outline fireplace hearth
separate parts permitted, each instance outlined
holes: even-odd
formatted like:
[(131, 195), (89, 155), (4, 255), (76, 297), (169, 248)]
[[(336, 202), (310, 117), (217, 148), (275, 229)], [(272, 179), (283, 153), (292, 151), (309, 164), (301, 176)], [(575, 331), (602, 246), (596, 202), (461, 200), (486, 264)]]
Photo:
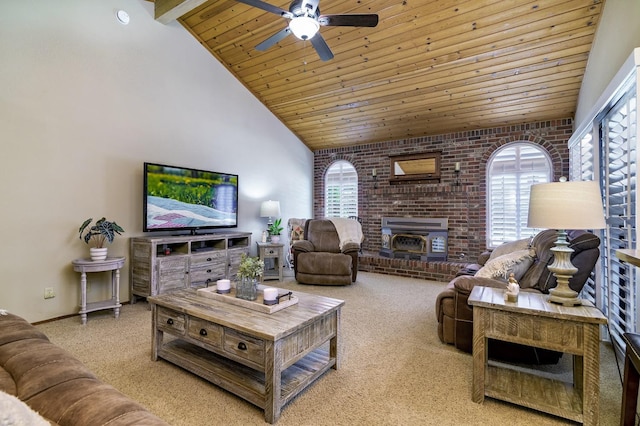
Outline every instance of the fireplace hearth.
[(420, 218), (398, 217), (382, 217), (382, 223), (381, 248), (380, 255), (385, 257), (427, 261), (446, 261), (448, 246), (448, 218)]

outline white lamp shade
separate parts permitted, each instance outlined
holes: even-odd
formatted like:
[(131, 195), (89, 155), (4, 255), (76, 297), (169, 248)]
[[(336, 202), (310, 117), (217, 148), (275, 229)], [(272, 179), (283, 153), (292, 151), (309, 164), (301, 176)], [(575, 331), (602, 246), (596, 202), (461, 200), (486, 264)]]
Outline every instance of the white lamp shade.
[(292, 19), (289, 24), (290, 29), (296, 37), (302, 40), (306, 40), (310, 39), (318, 32), (319, 28), (319, 23), (314, 19), (310, 17), (306, 16), (301, 16)]
[(270, 201), (265, 201), (261, 203), (260, 212), (260, 217), (276, 217), (280, 216), (280, 205), (279, 201), (274, 201), (268, 200)]
[(575, 229), (580, 230), (600, 229), (605, 228), (606, 224), (604, 219), (602, 199), (597, 181), (568, 181), (531, 185), (528, 220), (528, 228), (543, 228), (561, 230)]

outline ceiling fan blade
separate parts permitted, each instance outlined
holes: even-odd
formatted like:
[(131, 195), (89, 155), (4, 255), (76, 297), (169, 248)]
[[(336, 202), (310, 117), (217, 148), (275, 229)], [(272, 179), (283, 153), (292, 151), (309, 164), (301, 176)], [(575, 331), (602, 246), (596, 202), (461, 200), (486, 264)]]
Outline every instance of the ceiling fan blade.
[(289, 12), (277, 7), (259, 0), (235, 0), (238, 2), (251, 6), (258, 8), (263, 10), (289, 19), (293, 18), (293, 15)]
[(291, 32), (288, 26), (282, 30), (276, 33), (262, 42), (256, 46), (256, 50), (263, 51), (274, 45), (283, 39), (291, 33)]
[(326, 61), (331, 60), (334, 56), (329, 47), (326, 43), (323, 37), (322, 37), (319, 32), (313, 37), (312, 37), (310, 41), (317, 52), (319, 56), (322, 61)]
[(323, 15), (318, 18), (319, 25), (328, 26), (342, 26), (365, 27), (375, 27), (378, 23), (379, 19), (377, 14), (344, 14), (342, 15)]

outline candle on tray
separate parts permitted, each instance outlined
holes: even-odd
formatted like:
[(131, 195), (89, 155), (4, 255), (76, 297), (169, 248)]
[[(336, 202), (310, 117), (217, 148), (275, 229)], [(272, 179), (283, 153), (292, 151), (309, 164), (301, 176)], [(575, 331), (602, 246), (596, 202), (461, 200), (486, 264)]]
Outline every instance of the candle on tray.
[(217, 280), (217, 292), (220, 293), (228, 293), (230, 290), (230, 280), (226, 279), (219, 279), (221, 280)]
[(263, 295), (264, 303), (267, 304), (276, 304), (277, 302), (278, 290), (277, 288), (272, 288), (268, 287), (263, 289)]

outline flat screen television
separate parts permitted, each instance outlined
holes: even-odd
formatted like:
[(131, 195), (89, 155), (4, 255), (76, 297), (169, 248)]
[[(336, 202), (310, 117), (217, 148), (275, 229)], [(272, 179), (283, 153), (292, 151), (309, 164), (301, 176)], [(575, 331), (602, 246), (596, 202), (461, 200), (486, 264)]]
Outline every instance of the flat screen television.
[(238, 223), (238, 175), (174, 166), (150, 163), (144, 163), (144, 170), (143, 231), (189, 231), (194, 234), (199, 230), (236, 227)]

